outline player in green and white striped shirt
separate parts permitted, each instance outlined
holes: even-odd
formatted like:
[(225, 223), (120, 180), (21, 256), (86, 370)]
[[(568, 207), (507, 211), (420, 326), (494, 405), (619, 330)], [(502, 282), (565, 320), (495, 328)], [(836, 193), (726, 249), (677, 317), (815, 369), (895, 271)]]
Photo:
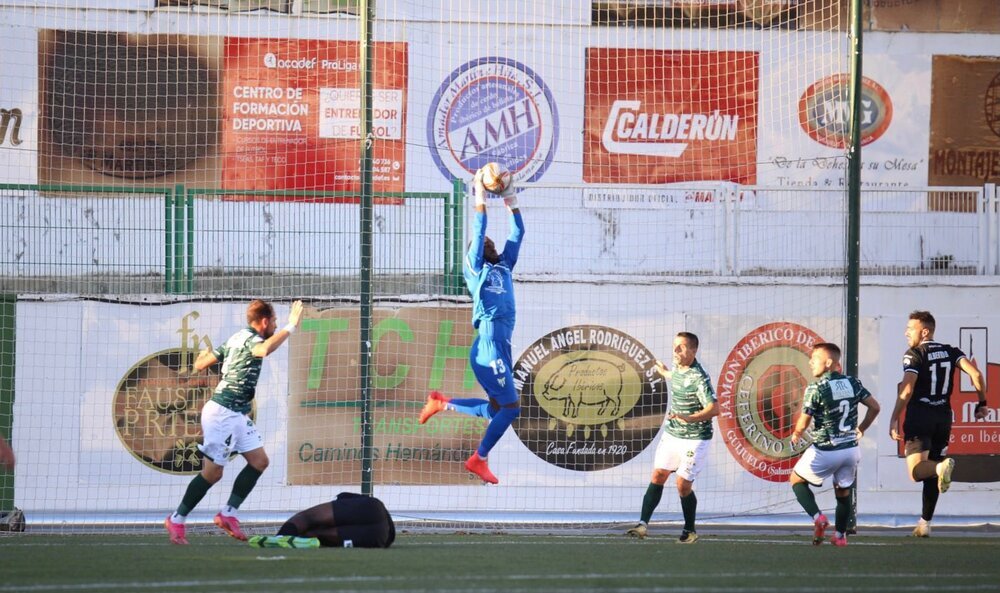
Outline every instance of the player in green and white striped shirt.
[(204, 455), (202, 471), (192, 479), (177, 510), (165, 519), (165, 525), (172, 543), (187, 544), (185, 529), (186, 518), (213, 485), (222, 478), (224, 468), (234, 450), (243, 455), (248, 463), (237, 477), (227, 504), (214, 518), (214, 523), (235, 539), (247, 541), (236, 515), (238, 509), (270, 462), (263, 448), (263, 439), (249, 415), (255, 395), (263, 359), (282, 345), (298, 326), (303, 308), (301, 300), (292, 304), (288, 324), (279, 330), (272, 304), (256, 299), (247, 308), (247, 327), (237, 332), (218, 348), (201, 352), (195, 362), (195, 371), (199, 372), (222, 361), (222, 376), (213, 396), (202, 409), (203, 444), (198, 446)]
[[(820, 511), (809, 485), (821, 487), (825, 478), (832, 476), (837, 503), (835, 518), (836, 535), (831, 542), (837, 546), (847, 546), (846, 532), (850, 510), (850, 488), (854, 482), (860, 457), (859, 440), (881, 410), (878, 402), (858, 379), (840, 373), (840, 348), (833, 343), (819, 343), (814, 346), (809, 361), (809, 367), (816, 381), (807, 386), (804, 394), (802, 410), (791, 438), (793, 444), (799, 441), (812, 422), (813, 443), (801, 456), (790, 475), (790, 483), (798, 501), (814, 522), (814, 545), (822, 544), (825, 531), (829, 524), (827, 517)], [(858, 425), (858, 403), (867, 407), (865, 419)]]
[(693, 482), (705, 465), (710, 441), (713, 435), (712, 418), (718, 415), (715, 393), (708, 374), (696, 359), (699, 341), (695, 333), (679, 332), (673, 342), (674, 371), (670, 371), (658, 360), (656, 370), (671, 383), (670, 403), (663, 434), (656, 450), (651, 480), (643, 500), (640, 522), (627, 531), (627, 535), (642, 538), (646, 536), (648, 523), (661, 498), (664, 485), (672, 472), (677, 474), (676, 482), (685, 524), (678, 542), (686, 544), (695, 542), (698, 538), (695, 528), (697, 500), (693, 490)]

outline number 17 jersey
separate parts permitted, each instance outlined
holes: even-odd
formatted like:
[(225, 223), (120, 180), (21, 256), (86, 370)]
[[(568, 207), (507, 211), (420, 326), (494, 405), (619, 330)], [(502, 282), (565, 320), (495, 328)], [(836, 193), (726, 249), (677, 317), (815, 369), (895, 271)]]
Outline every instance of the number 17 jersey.
[(907, 406), (907, 415), (913, 412), (924, 415), (950, 417), (951, 411), (950, 397), (954, 387), (953, 380), (959, 361), (967, 356), (960, 350), (952, 346), (933, 341), (925, 341), (904, 353), (903, 364), (904, 372), (917, 374), (917, 378), (912, 395)]

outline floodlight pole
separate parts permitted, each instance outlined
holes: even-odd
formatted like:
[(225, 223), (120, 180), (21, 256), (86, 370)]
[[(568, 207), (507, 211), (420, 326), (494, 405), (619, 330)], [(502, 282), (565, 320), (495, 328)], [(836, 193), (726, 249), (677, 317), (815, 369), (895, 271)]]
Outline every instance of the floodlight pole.
[(850, 20), (850, 50), (851, 54), (849, 103), (850, 107), (850, 144), (848, 152), (847, 182), (848, 188), (846, 256), (847, 266), (845, 348), (845, 370), (848, 375), (857, 376), (859, 363), (860, 279), (861, 204), (861, 130), (862, 56), (862, 0), (852, 0)]

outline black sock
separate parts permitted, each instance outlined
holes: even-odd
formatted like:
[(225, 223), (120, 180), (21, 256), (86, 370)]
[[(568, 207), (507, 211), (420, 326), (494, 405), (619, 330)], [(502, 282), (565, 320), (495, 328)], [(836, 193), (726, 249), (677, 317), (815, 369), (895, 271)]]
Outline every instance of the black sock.
[(203, 498), (213, 484), (209, 483), (199, 472), (191, 481), (188, 486), (177, 510), (177, 515), (186, 516), (191, 512)]
[(661, 499), (664, 486), (652, 483), (650, 483), (644, 496), (640, 518), (643, 523), (648, 523), (655, 509), (658, 505)]
[(846, 533), (850, 516), (851, 506), (851, 497), (849, 493), (847, 496), (841, 497), (836, 497), (835, 526), (836, 531), (840, 534)]
[(238, 475), (234, 483), (232, 492), (227, 504), (235, 508), (239, 507), (252, 490), (262, 473), (262, 472), (248, 464)]
[(938, 489), (938, 479), (936, 476), (923, 480), (923, 490), (922, 499), (923, 503), (922, 510), (922, 518), (926, 521), (932, 520), (940, 493)]
[(815, 497), (808, 483), (804, 482), (793, 484), (792, 488), (797, 500), (804, 510), (812, 517), (820, 514), (820, 510), (815, 500)]
[(693, 491), (687, 496), (680, 497), (681, 506), (684, 518), (684, 531), (695, 532), (695, 522), (697, 503), (697, 499), (695, 494)]
[(283, 536), (299, 536), (299, 528), (293, 521), (289, 520), (284, 523), (278, 531), (276, 535)]

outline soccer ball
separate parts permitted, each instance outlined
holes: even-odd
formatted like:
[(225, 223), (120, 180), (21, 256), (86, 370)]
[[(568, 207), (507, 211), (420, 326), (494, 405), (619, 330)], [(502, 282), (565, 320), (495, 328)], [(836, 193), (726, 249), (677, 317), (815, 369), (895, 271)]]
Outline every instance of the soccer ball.
[(483, 166), (480, 170), (482, 174), (481, 179), (485, 188), (492, 193), (497, 194), (501, 193), (509, 187), (513, 181), (512, 173), (493, 161)]

